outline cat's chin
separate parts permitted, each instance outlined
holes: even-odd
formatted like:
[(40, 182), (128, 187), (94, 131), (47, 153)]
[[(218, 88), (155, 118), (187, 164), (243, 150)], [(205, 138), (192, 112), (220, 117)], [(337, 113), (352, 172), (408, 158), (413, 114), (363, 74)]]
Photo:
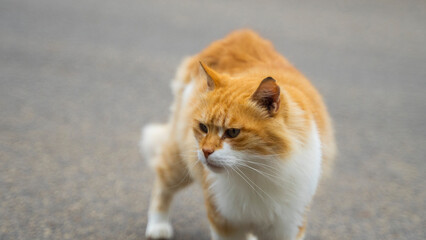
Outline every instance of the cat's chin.
[(224, 169), (224, 167), (222, 166), (216, 165), (208, 162), (204, 165), (207, 166), (208, 169), (215, 173), (219, 173), (223, 171)]

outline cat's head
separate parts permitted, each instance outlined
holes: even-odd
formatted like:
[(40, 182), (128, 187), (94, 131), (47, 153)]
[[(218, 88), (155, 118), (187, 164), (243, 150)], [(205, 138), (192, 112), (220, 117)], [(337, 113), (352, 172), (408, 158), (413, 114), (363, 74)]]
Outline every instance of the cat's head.
[(228, 75), (218, 73), (201, 63), (202, 68), (200, 70), (207, 83), (207, 91), (200, 96), (199, 105), (194, 115), (193, 131), (198, 144), (198, 159), (214, 172), (219, 172), (227, 167), (240, 167), (249, 164), (253, 159), (265, 156), (276, 156), (282, 154), (289, 142), (285, 137), (285, 129), (281, 111), (285, 111), (281, 106), (282, 98), (280, 88), (272, 77), (258, 77), (258, 75), (250, 76), (250, 74), (239, 79), (233, 79)]

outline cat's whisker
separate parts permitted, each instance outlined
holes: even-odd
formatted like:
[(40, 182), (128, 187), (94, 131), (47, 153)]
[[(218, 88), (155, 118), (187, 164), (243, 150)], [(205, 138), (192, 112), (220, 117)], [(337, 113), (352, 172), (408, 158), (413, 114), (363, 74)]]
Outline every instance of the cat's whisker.
[(225, 169), (227, 172), (227, 180), (229, 184), (230, 182), (229, 174), (230, 176), (230, 174), (227, 167), (225, 167)]
[(277, 170), (278, 164), (268, 164), (255, 161), (245, 160), (241, 161), (243, 162), (259, 166), (267, 168), (273, 170)]
[[(279, 171), (279, 166), (274, 167), (272, 166), (256, 162), (246, 161), (244, 162), (239, 162), (238, 164), (242, 165), (253, 170), (256, 170), (261, 172), (262, 173), (267, 174), (272, 177), (281, 181), (287, 182), (289, 181), (282, 177), (282, 172)], [(252, 165), (258, 165), (261, 167), (257, 168), (255, 167), (257, 166), (249, 166)]]
[(252, 165), (260, 166), (260, 168), (265, 168), (265, 170), (270, 171), (272, 173), (274, 173), (278, 175), (281, 174), (279, 170), (277, 170), (277, 168), (278, 166), (275, 167), (267, 164), (251, 161), (245, 160), (241, 160), (243, 161), (237, 161), (237, 163), (249, 163), (245, 165), (253, 164)]
[[(247, 176), (240, 170), (237, 167), (236, 171), (237, 171), (241, 174), (239, 174), (242, 178), (248, 180), (246, 181), (251, 187), (252, 185), (250, 184), (252, 184), (262, 192), (268, 197), (271, 199), (274, 204), (277, 204), (275, 200), (260, 187), (255, 183)], [(265, 201), (264, 197), (256, 190), (252, 187), (256, 192), (262, 199), (264, 201)]]
[[(280, 176), (280, 174), (273, 175), (255, 168), (253, 168), (247, 165), (243, 164), (239, 164), (239, 165), (245, 167), (250, 169), (248, 170), (254, 171), (266, 178), (274, 184), (279, 185), (283, 184), (284, 183), (289, 183), (289, 181), (283, 177)], [(293, 192), (292, 190), (291, 192)]]
[(281, 176), (282, 174), (282, 173), (279, 166), (271, 166), (263, 164), (262, 164), (255, 162), (243, 162), (243, 164), (245, 164), (249, 166), (257, 169), (268, 173), (272, 175)]
[(249, 185), (258, 196), (262, 198), (263, 201), (264, 199), (264, 197), (252, 186), (253, 185), (249, 183), (244, 176), (239, 173), (237, 168), (232, 168), (234, 167), (230, 166), (233, 171), (238, 174), (241, 178), (242, 179)]
[[(239, 159), (235, 159), (237, 160), (233, 161), (232, 162), (236, 165), (248, 168), (256, 172), (261, 175), (265, 176), (266, 177), (271, 181), (279, 183), (279, 180), (281, 180), (280, 176), (279, 178), (280, 173), (277, 169), (272, 166), (266, 164), (250, 161), (243, 160)], [(228, 161), (220, 160), (215, 161), (225, 167), (228, 165)], [(262, 166), (258, 169), (247, 164), (245, 162), (251, 163), (254, 165), (259, 165)], [(261, 167), (268, 168), (263, 171), (262, 171)]]
[(279, 205), (278, 204), (275, 200), (275, 199), (271, 197), (271, 196), (260, 187), (255, 183), (240, 170), (240, 173), (244, 175), (247, 179), (248, 180), (253, 184), (267, 196), (268, 196), (275, 205)]
[(261, 175), (266, 177), (273, 182), (277, 184), (279, 184), (279, 182), (275, 180), (282, 180), (277, 176), (273, 175), (266, 172), (252, 167), (246, 164), (240, 163), (238, 165), (251, 169), (251, 170), (256, 172)]

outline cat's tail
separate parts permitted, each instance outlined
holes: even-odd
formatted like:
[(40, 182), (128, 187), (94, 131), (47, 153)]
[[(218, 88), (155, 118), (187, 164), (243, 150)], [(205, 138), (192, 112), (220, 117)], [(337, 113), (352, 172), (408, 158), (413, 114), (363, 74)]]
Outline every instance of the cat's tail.
[(141, 134), (141, 138), (139, 144), (140, 152), (149, 165), (154, 169), (156, 156), (160, 155), (161, 148), (163, 144), (167, 139), (168, 125), (166, 124), (149, 124), (142, 128)]

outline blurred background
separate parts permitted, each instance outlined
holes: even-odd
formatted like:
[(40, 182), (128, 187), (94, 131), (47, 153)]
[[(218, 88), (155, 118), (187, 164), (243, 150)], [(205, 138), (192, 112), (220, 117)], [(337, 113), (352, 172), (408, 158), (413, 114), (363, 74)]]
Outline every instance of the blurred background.
[[(333, 177), (324, 183), (317, 194), (309, 218), (306, 240), (351, 239), (426, 239), (426, 160), (426, 2), (422, 0), (383, 0), (233, 1), (192, 1), (90, 0), (60, 1), (0, 0), (0, 240), (39, 239), (143, 239), (153, 174), (139, 155), (137, 146), (140, 129), (145, 123), (166, 121), (172, 99), (169, 83), (180, 60), (185, 56), (195, 54), (214, 40), (221, 38), (234, 29), (251, 28), (273, 42), (277, 50), (283, 54), (314, 83), (323, 95), (334, 119), (340, 152)], [(201, 194), (195, 185), (179, 194), (174, 202), (172, 219), (177, 240), (208, 240), (209, 232)]]

